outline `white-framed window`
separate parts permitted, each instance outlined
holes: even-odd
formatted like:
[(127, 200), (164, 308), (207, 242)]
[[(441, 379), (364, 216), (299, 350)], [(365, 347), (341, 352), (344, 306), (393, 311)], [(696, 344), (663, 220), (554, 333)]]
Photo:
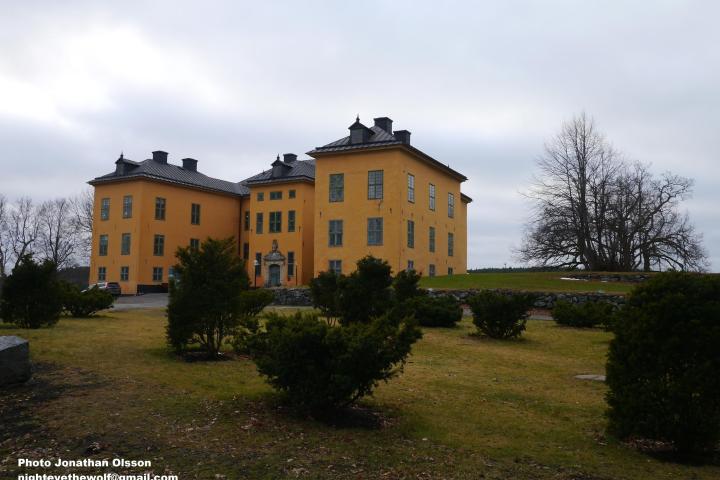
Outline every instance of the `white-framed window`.
[(330, 174), (329, 179), (329, 202), (344, 202), (344, 173), (336, 173), (334, 174)]
[(153, 267), (152, 280), (152, 281), (157, 282), (162, 282), (163, 280), (163, 267)]
[(431, 183), (429, 185), (429, 208), (431, 211), (435, 211), (436, 200), (436, 196), (435, 185)]
[(110, 198), (102, 198), (101, 201), (101, 206), (100, 219), (104, 221), (109, 219), (110, 203)]
[(329, 260), (328, 270), (334, 273), (339, 276), (342, 272), (342, 261), (340, 260)]
[(414, 248), (414, 237), (415, 239), (414, 232), (414, 221), (412, 220), (408, 220), (407, 223), (407, 244), (408, 248)]
[(100, 267), (98, 267), (98, 273), (97, 278), (98, 276), (98, 281), (105, 281), (106, 279), (106, 267), (102, 266)]
[(407, 178), (407, 198), (409, 202), (414, 203), (415, 201), (415, 179), (414, 175), (408, 173)]
[(269, 212), (269, 233), (277, 233), (281, 232), (282, 216), (282, 212), (276, 211), (278, 212)]
[(383, 217), (375, 217), (373, 218), (368, 218), (367, 223), (367, 244), (371, 246), (378, 246), (383, 244)]
[(328, 245), (332, 247), (343, 246), (343, 220), (330, 220), (328, 223), (328, 233), (329, 237)]
[(98, 252), (99, 256), (106, 256), (108, 253), (108, 236), (107, 234), (103, 234), (99, 236), (99, 250)]
[(454, 194), (452, 193), (448, 193), (448, 217), (450, 218), (454, 218), (454, 209), (455, 203)]
[(383, 199), (383, 170), (368, 171), (368, 199)]
[(448, 256), (452, 257), (453, 255), (454, 257), (454, 234), (452, 233), (448, 233)]
[(132, 216), (132, 208), (133, 204), (131, 195), (127, 195), (123, 197), (123, 218), (131, 218)]
[(128, 281), (129, 279), (129, 266), (121, 266), (120, 273), (120, 281)]

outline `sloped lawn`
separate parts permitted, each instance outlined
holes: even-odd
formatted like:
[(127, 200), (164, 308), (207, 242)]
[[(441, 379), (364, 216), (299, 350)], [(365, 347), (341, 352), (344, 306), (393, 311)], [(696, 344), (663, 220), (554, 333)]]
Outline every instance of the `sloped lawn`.
[[(604, 384), (574, 379), (577, 373), (602, 373), (609, 334), (601, 331), (582, 331), (557, 327), (552, 322), (531, 321), (523, 341), (501, 342), (470, 337), (471, 323), (466, 317), (458, 329), (426, 329), (401, 377), (379, 387), (376, 396), (332, 423), (294, 417), (257, 374), (252, 363), (244, 358), (212, 363), (181, 361), (167, 352), (164, 343), (164, 313), (161, 309), (113, 313), (97, 319), (62, 319), (55, 328), (23, 332), (0, 324), (0, 335), (17, 334), (29, 339), (36, 368), (34, 379), (26, 385), (0, 391), (0, 478), (17, 478), (17, 458), (114, 458), (151, 461), (154, 473), (175, 472), (183, 479), (289, 478), (368, 479), (398, 478), (631, 479), (720, 478), (720, 466), (685, 466), (663, 462), (634, 451), (604, 436)], [(145, 468), (83, 469), (75, 473), (115, 471), (144, 472)], [(48, 473), (52, 470), (28, 469), (27, 473)]]

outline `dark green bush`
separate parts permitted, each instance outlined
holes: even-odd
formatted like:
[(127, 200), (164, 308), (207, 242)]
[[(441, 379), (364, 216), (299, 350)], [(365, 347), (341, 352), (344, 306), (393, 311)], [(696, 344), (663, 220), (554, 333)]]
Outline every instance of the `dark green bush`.
[(244, 315), (242, 291), (249, 289), (249, 281), (243, 261), (237, 254), (235, 241), (230, 238), (224, 240), (208, 239), (201, 244), (200, 248), (187, 247), (178, 249), (176, 255), (179, 261), (174, 267), (175, 275), (170, 284), (167, 335), (168, 343), (178, 352), (183, 352), (196, 343), (210, 357), (217, 357), (224, 340), (235, 332)]
[(608, 326), (612, 323), (611, 320), (615, 312), (615, 308), (612, 304), (605, 302), (587, 302), (580, 304), (575, 304), (562, 300), (555, 303), (552, 313), (553, 318), (558, 324), (566, 326), (582, 328), (590, 328), (600, 326)]
[(273, 302), (274, 294), (271, 290), (260, 289), (250, 290), (242, 291), (240, 297), (240, 304), (238, 324), (233, 334), (233, 339), (232, 343), (234, 350), (238, 353), (248, 353), (248, 339), (259, 331), (260, 324), (258, 316), (266, 306)]
[(71, 317), (87, 317), (91, 316), (99, 311), (111, 308), (114, 302), (114, 297), (108, 292), (100, 290), (96, 287), (82, 292), (79, 287), (74, 284), (67, 282), (61, 282), (62, 288), (62, 300), (63, 308)]
[(332, 326), (320, 320), (317, 314), (297, 314), (288, 317), (272, 314), (267, 315), (265, 330), (251, 337), (249, 343), (251, 353), (259, 372), (266, 377), (271, 385), (285, 394), (288, 401), (300, 410), (315, 412), (346, 406), (366, 395), (370, 394), (380, 381), (387, 381), (395, 375), (404, 363), (413, 343), (422, 336), (413, 319), (386, 314), (366, 322), (358, 322), (340, 326)]
[(688, 453), (702, 452), (717, 447), (720, 435), (720, 276), (676, 273), (665, 273), (654, 277), (635, 288), (620, 311), (614, 328), (615, 336), (610, 345), (607, 364), (608, 406), (609, 432), (621, 438), (633, 436), (671, 442), (677, 451)]
[(454, 327), (462, 318), (463, 311), (459, 302), (454, 298), (450, 296), (428, 297), (430, 296), (416, 296), (407, 300), (405, 304), (409, 310), (413, 314), (419, 325), (426, 327)]
[(393, 281), (390, 265), (385, 261), (371, 256), (367, 256), (357, 261), (357, 269), (346, 278), (341, 289), (339, 303), (341, 315), (340, 323), (368, 322), (372, 319), (383, 315), (394, 306), (391, 287)]
[(422, 276), (414, 270), (403, 270), (396, 275), (392, 284), (395, 295), (396, 302), (403, 302), (408, 299), (420, 296), (425, 294), (425, 292), (419, 288), (419, 281)]
[(310, 289), (314, 307), (319, 309), (328, 322), (335, 323), (335, 320), (341, 316), (341, 305), (340, 300), (342, 291), (346, 281), (346, 277), (341, 274), (337, 274), (331, 271), (327, 271), (317, 274), (319, 275), (310, 281)]
[(62, 292), (57, 276), (56, 265), (48, 260), (37, 264), (30, 255), (26, 255), (13, 270), (12, 274), (5, 279), (0, 304), (0, 316), (5, 322), (14, 324), (22, 328), (37, 328), (54, 325), (58, 320), (62, 310)]
[(469, 298), (468, 303), (473, 313), (473, 321), (479, 332), (491, 338), (504, 339), (519, 337), (525, 329), (528, 316), (528, 310), (533, 307), (534, 297), (528, 294), (504, 294), (488, 291), (484, 291)]

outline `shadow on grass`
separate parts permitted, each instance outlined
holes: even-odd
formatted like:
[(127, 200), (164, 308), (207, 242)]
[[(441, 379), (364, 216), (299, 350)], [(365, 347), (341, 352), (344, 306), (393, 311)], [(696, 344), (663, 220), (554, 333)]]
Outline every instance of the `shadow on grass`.
[(715, 450), (702, 453), (680, 452), (673, 449), (672, 443), (639, 438), (632, 438), (621, 443), (627, 447), (635, 450), (661, 462), (693, 466), (720, 466), (720, 445), (717, 446)]
[(254, 404), (266, 411), (266, 414), (291, 421), (298, 422), (311, 422), (341, 430), (361, 430), (374, 431), (381, 430), (395, 423), (395, 417), (391, 412), (359, 402), (346, 407), (329, 408), (318, 411), (310, 411), (301, 409), (290, 403), (283, 393), (275, 391), (260, 394)]
[(32, 366), (32, 377), (27, 382), (0, 388), (3, 400), (0, 404), (0, 423), (3, 427), (0, 431), (0, 444), (10, 438), (18, 438), (27, 433), (37, 433), (43, 426), (34, 413), (47, 403), (67, 395), (84, 395), (90, 389), (101, 388), (109, 383), (92, 373), (74, 368), (61, 367), (53, 363), (35, 362)]

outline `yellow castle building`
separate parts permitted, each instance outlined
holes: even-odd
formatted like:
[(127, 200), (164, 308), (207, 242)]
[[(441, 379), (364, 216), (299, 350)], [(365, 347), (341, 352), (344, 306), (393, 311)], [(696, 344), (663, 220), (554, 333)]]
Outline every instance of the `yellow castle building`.
[(123, 295), (166, 290), (176, 262), (176, 248), (197, 245), (207, 238), (234, 238), (253, 284), (268, 286), (305, 285), (321, 271), (352, 273), (358, 260), (368, 254), (388, 261), (394, 272), (411, 268), (426, 276), (466, 274), (467, 256), (467, 206), (472, 200), (460, 191), (466, 177), (411, 145), (409, 130), (392, 130), (392, 119), (379, 117), (370, 128), (355, 120), (345, 137), (309, 152), (310, 159), (300, 161), (294, 153), (278, 158), (263, 172), (237, 183), (209, 177), (197, 171), (197, 160), (185, 158), (180, 166), (169, 163), (167, 152), (155, 151), (151, 159), (138, 162), (119, 156), (114, 172), (90, 180), (95, 189), (93, 240), (90, 268), (90, 283), (105, 281), (120, 282)]

